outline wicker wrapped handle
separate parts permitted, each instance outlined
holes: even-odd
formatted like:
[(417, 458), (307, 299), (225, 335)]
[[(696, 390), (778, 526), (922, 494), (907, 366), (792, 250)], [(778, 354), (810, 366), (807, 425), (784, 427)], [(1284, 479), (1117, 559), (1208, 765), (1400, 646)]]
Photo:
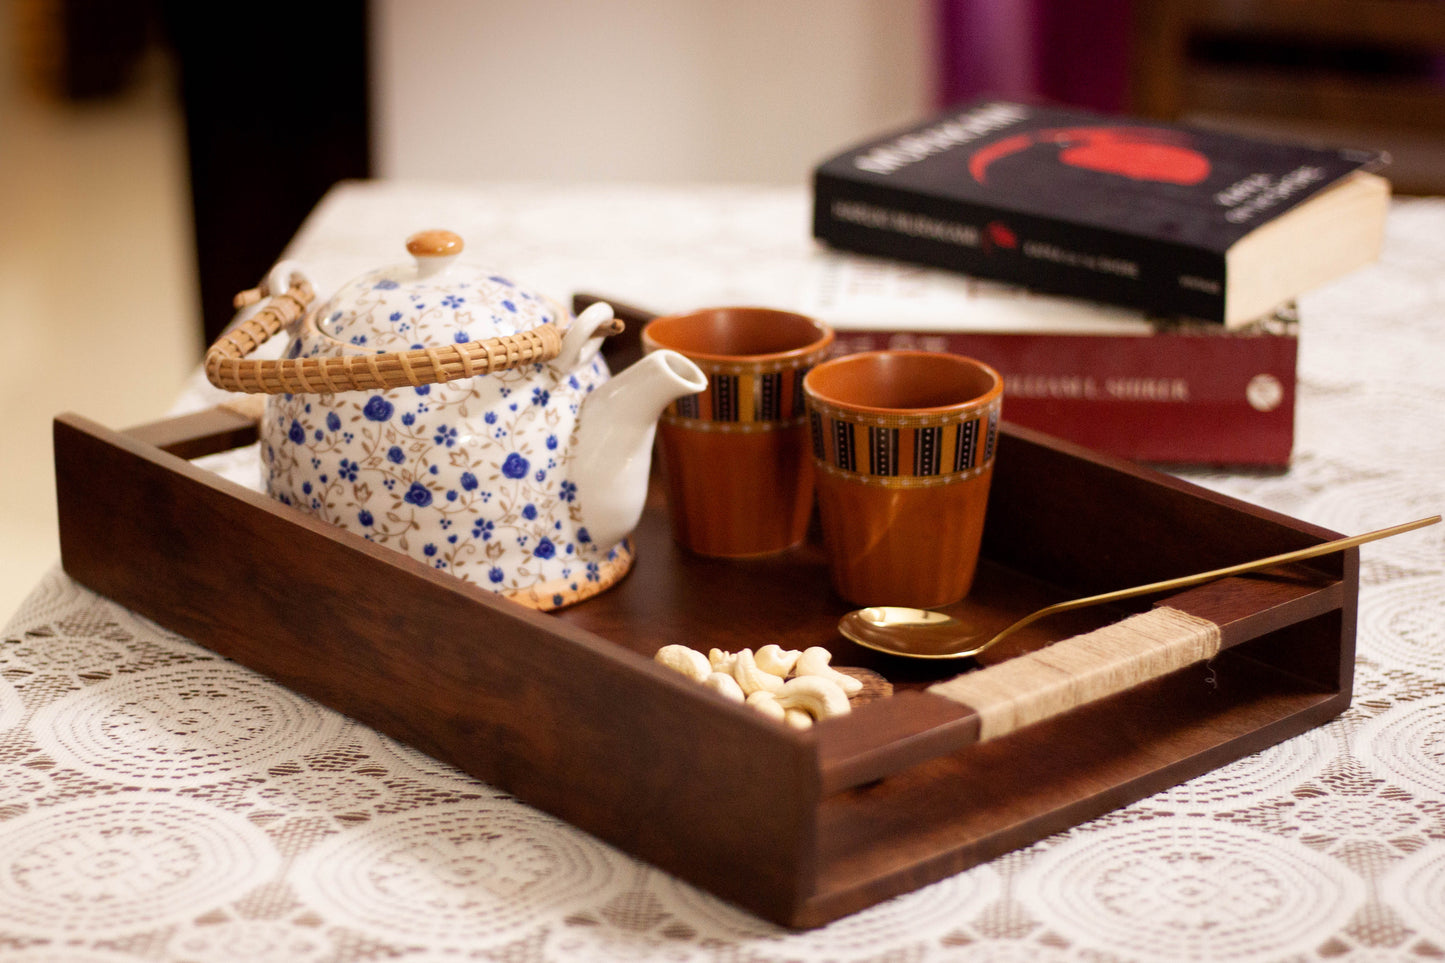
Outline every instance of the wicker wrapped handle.
[(264, 286), (236, 295), (236, 307), (247, 306), (270, 294), (269, 300), (258, 312), (219, 338), (208, 350), (204, 367), (209, 382), (222, 389), (250, 393), (333, 393), (341, 391), (385, 389), (445, 382), (557, 358), (563, 337), (555, 325), (550, 322), (517, 334), (461, 344), (378, 354), (271, 360), (252, 359), (248, 356), (277, 333), (304, 316), (315, 294), (310, 282), (298, 274), (293, 274), (286, 292), (268, 292)]

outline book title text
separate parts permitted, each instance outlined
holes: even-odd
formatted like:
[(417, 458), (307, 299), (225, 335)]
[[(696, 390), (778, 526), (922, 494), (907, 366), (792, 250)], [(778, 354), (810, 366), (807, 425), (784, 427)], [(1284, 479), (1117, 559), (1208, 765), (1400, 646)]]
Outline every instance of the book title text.
[(852, 161), (856, 167), (867, 172), (886, 175), (933, 155), (950, 150), (1027, 118), (1030, 112), (1021, 104), (994, 103), (981, 106), (922, 130), (909, 133), (886, 143), (878, 145), (855, 157)]
[(1225, 218), (1231, 223), (1245, 223), (1270, 210), (1325, 178), (1325, 170), (1319, 166), (1303, 165), (1276, 178), (1264, 173), (1255, 173), (1216, 193), (1213, 199), (1226, 208)]

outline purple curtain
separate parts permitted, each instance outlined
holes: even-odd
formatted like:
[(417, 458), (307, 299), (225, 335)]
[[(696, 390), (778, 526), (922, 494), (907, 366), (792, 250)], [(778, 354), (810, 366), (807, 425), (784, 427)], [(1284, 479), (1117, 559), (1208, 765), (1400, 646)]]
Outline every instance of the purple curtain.
[(936, 0), (938, 23), (938, 104), (942, 107), (983, 95), (1020, 98), (1038, 98), (1115, 113), (1126, 109), (1129, 65), (1130, 0)]

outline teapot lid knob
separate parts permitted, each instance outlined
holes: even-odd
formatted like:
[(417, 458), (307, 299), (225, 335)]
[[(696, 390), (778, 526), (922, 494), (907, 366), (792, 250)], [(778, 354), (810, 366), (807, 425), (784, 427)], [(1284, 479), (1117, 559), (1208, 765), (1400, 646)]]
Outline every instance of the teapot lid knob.
[(445, 270), (461, 252), (464, 246), (462, 238), (454, 232), (443, 230), (426, 230), (411, 235), (407, 240), (406, 245), (408, 252), (416, 258), (420, 274), (424, 277), (433, 275)]
[(427, 230), (413, 234), (407, 239), (406, 246), (409, 253), (416, 257), (431, 257), (455, 255), (462, 252), (464, 245), (462, 238), (454, 232), (443, 230)]

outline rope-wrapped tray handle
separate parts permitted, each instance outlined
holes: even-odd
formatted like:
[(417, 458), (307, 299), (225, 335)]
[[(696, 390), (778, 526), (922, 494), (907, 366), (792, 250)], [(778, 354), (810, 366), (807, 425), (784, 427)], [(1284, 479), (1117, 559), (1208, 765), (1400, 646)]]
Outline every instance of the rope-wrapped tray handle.
[(333, 393), (342, 391), (385, 389), (445, 382), (557, 358), (563, 338), (555, 324), (547, 323), (520, 333), (485, 340), (391, 353), (269, 360), (248, 357), (269, 339), (303, 316), (316, 295), (310, 283), (298, 273), (292, 275), (286, 292), (269, 292), (265, 285), (236, 295), (237, 308), (256, 303), (269, 295), (269, 300), (258, 312), (221, 336), (208, 350), (204, 367), (209, 382), (222, 389), (250, 393)]

